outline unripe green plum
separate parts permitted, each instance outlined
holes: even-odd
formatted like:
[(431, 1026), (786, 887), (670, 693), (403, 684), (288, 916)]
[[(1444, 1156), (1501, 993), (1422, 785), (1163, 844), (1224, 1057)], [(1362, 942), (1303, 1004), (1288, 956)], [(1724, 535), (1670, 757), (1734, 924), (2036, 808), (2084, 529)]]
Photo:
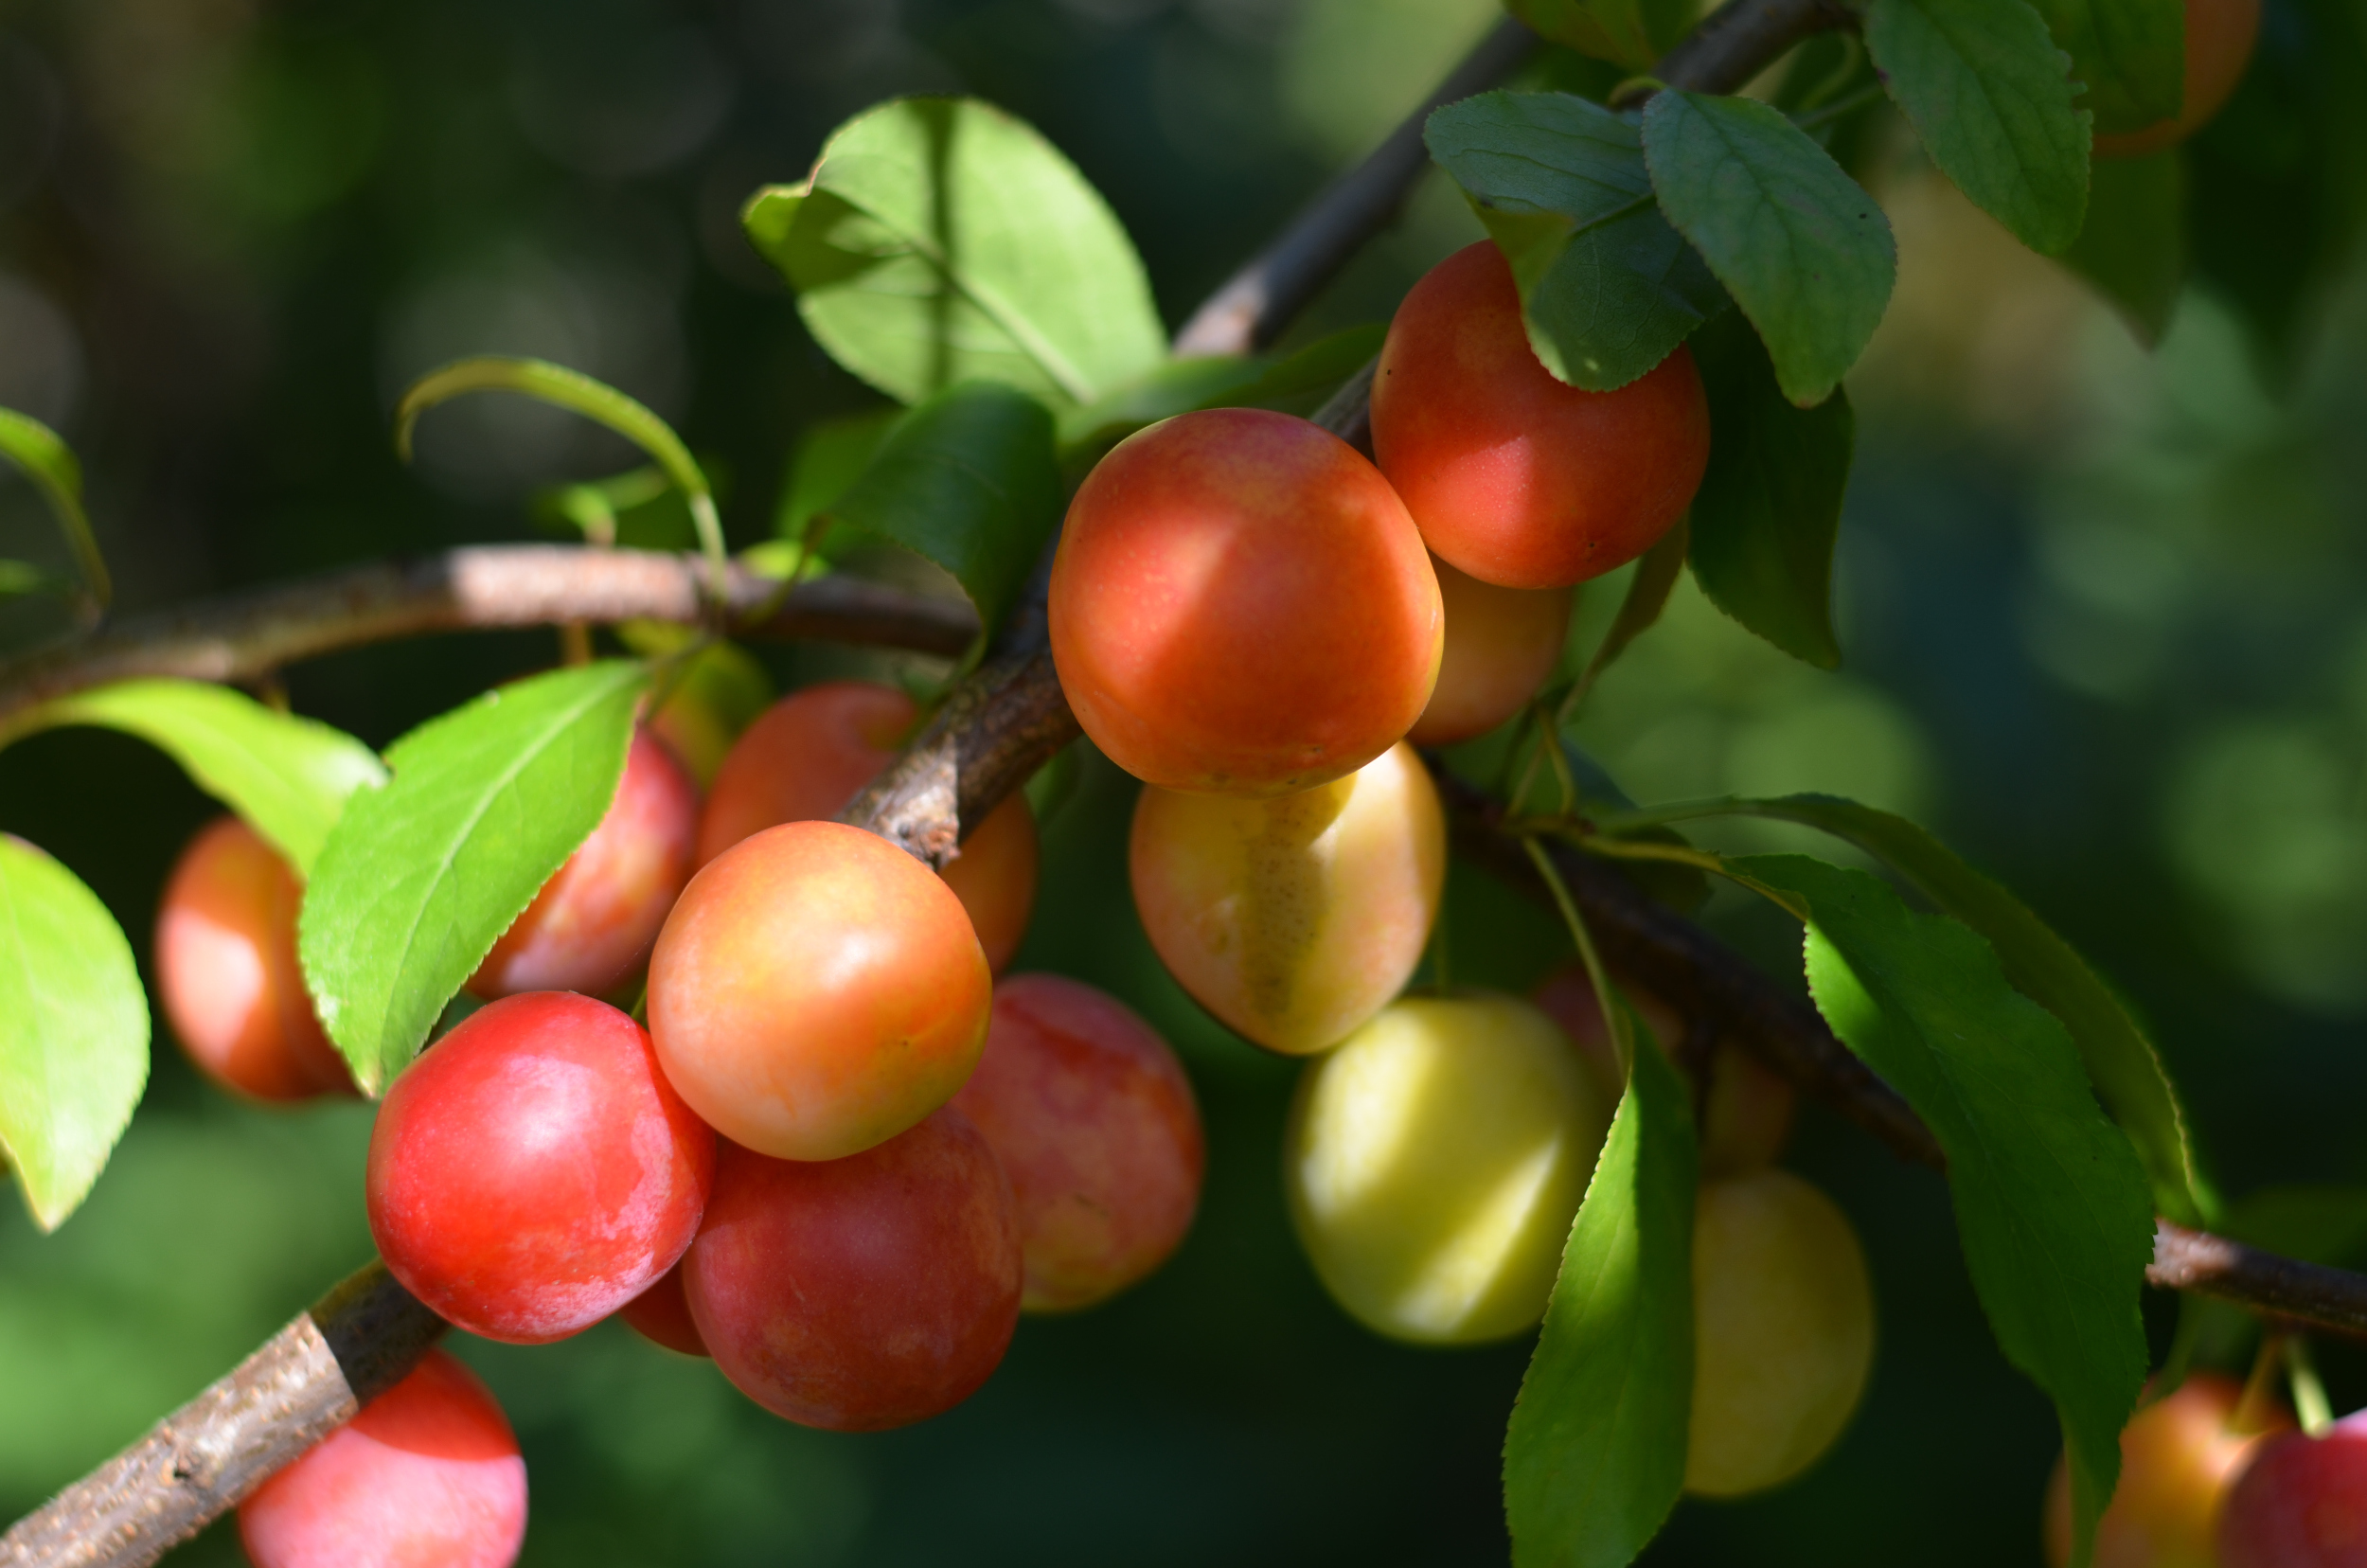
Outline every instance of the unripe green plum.
[[(2238, 1431), (2232, 1425), (2244, 1393), (2240, 1384), (2221, 1374), (2205, 1372), (2190, 1375), (2175, 1391), (2139, 1410), (2121, 1433), (2122, 1471), (2111, 1501), (2098, 1523), (2092, 1568), (2222, 1568), (2216, 1537), (2226, 1493), (2251, 1455), (2266, 1435), (2292, 1425), (2282, 1411), (2268, 1411), (2269, 1428)], [(2047, 1489), (2043, 1539), (2050, 1568), (2067, 1568), (2071, 1558), (2072, 1516), (2068, 1470), (2059, 1459)]]
[(1559, 1029), (1536, 1007), (1507, 996), (1470, 994), (1396, 1002), (1302, 1073), (1287, 1134), (1284, 1176), (1294, 1227), (1320, 1278), (1347, 1312), (1382, 1334), (1421, 1344), (1468, 1344), (1516, 1335), (1539, 1321), (1610, 1120), (1611, 1107)]
[(2103, 158), (2138, 157), (2178, 145), (2216, 116), (2241, 81), (2257, 40), (2262, 13), (2261, 0), (2186, 0), (2183, 9), (2185, 31), (2183, 94), (2179, 115), (2131, 132), (2094, 135), (2093, 155)]
[(1569, 587), (1538, 591), (1503, 588), (1482, 581), (1433, 557), (1433, 564), (1441, 592), (1446, 629), (1439, 674), (1428, 704), (1406, 739), (1422, 747), (1448, 745), (1484, 734), (1522, 709), (1556, 666), (1564, 643), (1575, 591)]
[(698, 872), (668, 918), (651, 959), (647, 1009), (657, 1056), (668, 1079), (693, 1111), (733, 1142), (778, 1159), (827, 1162), (863, 1151), (917, 1123), (957, 1092), (974, 1066), (986, 1036), (992, 976), (959, 898), (925, 865), (878, 836), (834, 822), (802, 821), (768, 829), (735, 846)]
[(1085, 733), (1120, 768), (1163, 788), (1261, 797), (1304, 790), (1354, 772), (1400, 739), (1423, 711), (1437, 672), (1442, 641), (1439, 592), (1418, 535), (1397, 493), (1368, 461), (1328, 431), (1288, 414), (1237, 407), (1183, 414), (1128, 437), (1089, 473), (1068, 510), (1049, 584), (1049, 636), (1061, 685)]
[[(702, 865), (756, 831), (791, 821), (833, 819), (897, 755), (920, 717), (914, 700), (897, 688), (867, 681), (828, 681), (799, 689), (771, 705), (742, 733), (717, 773), (700, 822), (698, 861)], [(941, 874), (968, 910), (991, 967), (998, 972), (1006, 965), (1025, 934), (1038, 882), (1039, 846), (1034, 818), (1023, 794), (1014, 793), (986, 815)]]
[(1816, 1187), (1788, 1171), (1771, 1168), (1701, 1185), (1697, 1200), (1692, 1255), (1697, 1345), (1684, 1488), (1700, 1496), (1731, 1497), (1773, 1488), (1806, 1470), (1839, 1438), (1856, 1406), (1871, 1368), (1874, 1344), (1874, 1308), (1865, 1260), (1854, 1230), (1841, 1211)]
[(1366, 1021), (1402, 989), (1418, 961), (1438, 910), (1446, 870), (1445, 825), (1434, 784), (1413, 749), (1400, 743), (1349, 776), (1279, 798), (1252, 799), (1145, 788), (1137, 805), (1130, 840), (1130, 878), (1137, 912), (1155, 950), (1179, 983), (1209, 1012), (1256, 1044), (1287, 1054), (1306, 1054), (1330, 1047)]
[[(1719, 1041), (1709, 1053), (1710, 1085), (1700, 1099), (1700, 1169), (1711, 1177), (1744, 1174), (1775, 1162), (1788, 1141), (1796, 1107), (1796, 1092), (1790, 1083), (1732, 1041)], [(1548, 974), (1531, 992), (1531, 998), (1568, 1033), (1614, 1101), (1624, 1092), (1625, 1077), (1584, 968), (1574, 963)], [(1658, 996), (1628, 981), (1619, 987), (1660, 1046), (1691, 1078), (1682, 1056), (1687, 1029), (1684, 1019)]]
[(215, 1082), (243, 1095), (269, 1101), (294, 1101), (324, 1094), (355, 1092), (349, 1073), (318, 1022), (296, 955), (296, 918), (302, 888), (291, 866), (242, 820), (223, 815), (199, 831), (176, 862), (160, 901), (154, 947), (158, 991), (172, 1032), (191, 1060)]

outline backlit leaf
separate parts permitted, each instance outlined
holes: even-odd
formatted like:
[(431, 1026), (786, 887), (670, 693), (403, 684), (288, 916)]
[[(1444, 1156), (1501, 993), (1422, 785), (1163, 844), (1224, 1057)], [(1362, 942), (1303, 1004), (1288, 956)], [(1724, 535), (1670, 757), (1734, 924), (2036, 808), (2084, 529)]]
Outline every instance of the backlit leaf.
[(366, 1094), (377, 1095), (419, 1049), (445, 1006), (546, 881), (599, 823), (617, 789), (647, 670), (635, 661), (607, 661), (531, 678), (492, 691), (410, 732), (387, 751), (391, 781), (352, 796), (313, 866), (299, 918), (299, 953), (321, 1018)]
[(1141, 261), (1112, 210), (1076, 168), (1030, 125), (970, 98), (909, 98), (866, 111), (834, 132), (807, 183), (759, 190), (742, 213), (751, 241), (798, 292), (800, 312), (815, 338), (846, 368), (903, 402), (917, 402), (967, 378), (999, 379), (1058, 404), (1087, 401), (1149, 369), (1166, 356), (1165, 338)]
[(2079, 102), (2092, 112), (2095, 130), (2100, 133), (2127, 133), (2177, 116), (2182, 108), (2184, 79), (2184, 8), (2182, 0), (2034, 0), (2057, 44), (2072, 55), (2072, 76), (2089, 89)]
[(44, 852), (12, 836), (0, 835), (0, 1149), (38, 1225), (51, 1231), (85, 1198), (132, 1116), (147, 1079), (150, 1028), (144, 991), (129, 944), (105, 906), (79, 879)]

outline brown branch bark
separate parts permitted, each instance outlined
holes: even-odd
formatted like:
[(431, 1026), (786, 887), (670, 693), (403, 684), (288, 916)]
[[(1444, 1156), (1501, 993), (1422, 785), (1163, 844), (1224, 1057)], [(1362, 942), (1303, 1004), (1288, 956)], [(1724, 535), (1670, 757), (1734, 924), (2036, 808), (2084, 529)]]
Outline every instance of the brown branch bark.
[(450, 632), (646, 619), (689, 624), (712, 621), (740, 636), (839, 641), (957, 656), (977, 634), (977, 619), (969, 606), (846, 578), (827, 578), (791, 587), (734, 564), (720, 603), (709, 597), (704, 568), (691, 556), (554, 544), (467, 547), (408, 561), (370, 563), (145, 615), (84, 640), (0, 664), (0, 732), (43, 701), (130, 678), (166, 676), (212, 681), (252, 681), (302, 659), (383, 641)]
[(373, 1263), (337, 1287), (222, 1380), (158, 1424), (148, 1435), (0, 1537), (0, 1568), (142, 1568), (249, 1495), (265, 1479), (351, 1418), (361, 1405), (403, 1376), (447, 1327)]

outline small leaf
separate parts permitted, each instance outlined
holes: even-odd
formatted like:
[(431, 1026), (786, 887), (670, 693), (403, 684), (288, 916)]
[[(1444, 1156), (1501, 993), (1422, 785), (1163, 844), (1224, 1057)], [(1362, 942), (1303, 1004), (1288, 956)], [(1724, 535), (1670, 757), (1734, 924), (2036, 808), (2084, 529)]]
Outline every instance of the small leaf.
[(547, 880), (599, 823), (616, 791), (648, 671), (635, 661), (606, 661), (531, 678), (492, 691), (410, 732), (387, 751), (392, 781), (351, 798), (315, 862), (299, 918), (299, 954), (322, 1021), (366, 1094), (377, 1095), (418, 1050), (444, 1007)]
[(240, 814), (305, 877), (354, 790), (383, 783), (387, 773), (376, 755), (359, 740), (324, 723), (275, 711), (233, 689), (201, 682), (158, 679), (122, 683), (46, 703), (26, 721), (27, 729), (82, 723), (112, 728), (146, 739), (173, 757), (200, 787)]
[(1163, 419), (1220, 401), (1257, 383), (1267, 372), (1266, 361), (1248, 356), (1197, 356), (1167, 361), (1087, 403), (1061, 410), (1057, 426), (1062, 452), (1096, 455), (1129, 434)]
[(1663, 1052), (1646, 1044), (1630, 1052), (1631, 1075), (1570, 1236), (1540, 1335), (1509, 1420), (1504, 1455), (1505, 1502), (1516, 1568), (1625, 1568), (1656, 1534), (1678, 1499), (1685, 1470), (1694, 1351), (1691, 1239), (1697, 1150), (1688, 1094)]
[(1689, 519), (1682, 518), (1640, 560), (1610, 629), (1575, 685), (1581, 694), (1640, 636), (1658, 621), (1684, 567), (1688, 547)]
[(2183, 157), (2171, 149), (2145, 157), (2097, 160), (2085, 228), (2063, 258), (2073, 270), (2089, 279), (2116, 306), (2144, 343), (2156, 344), (2166, 330), (2185, 279), (2187, 267), (2186, 181)]
[(93, 601), (102, 610), (112, 598), (111, 578), (83, 508), (81, 468), (68, 445), (47, 425), (13, 410), (0, 407), (0, 455), (20, 469), (44, 495), (73, 554)]
[(1349, 380), (1378, 356), (1387, 334), (1386, 324), (1375, 321), (1336, 330), (1283, 357), (1264, 362), (1258, 377), (1248, 384), (1204, 400), (1199, 407), (1239, 406), (1267, 408), (1310, 417)]
[(1741, 811), (1818, 828), (1851, 842), (1881, 859), (1949, 915), (1965, 922), (1992, 945), (2010, 984), (2061, 1019), (2078, 1046), (2090, 1078), (2145, 1163), (2160, 1211), (2188, 1225), (2208, 1222), (2217, 1206), (2193, 1149), (2188, 1122), (2158, 1051), (2135, 1018), (2074, 949), (2009, 891), (1970, 866), (1928, 831), (1903, 817), (1833, 796), (1806, 794), (1739, 803)]
[(419, 378), (406, 390), (395, 413), (395, 439), (398, 452), (407, 462), (411, 455), (413, 430), (420, 414), (455, 397), (476, 392), (504, 391), (527, 396), (586, 417), (632, 441), (652, 458), (686, 497), (703, 548), (720, 564), (724, 543), (708, 478), (671, 427), (650, 409), (626, 394), (578, 371), (541, 360), (508, 356), (482, 356), (454, 363)]
[(1700, 254), (1766, 343), (1786, 397), (1806, 407), (1824, 401), (1857, 359), (1882, 317), (1895, 276), (1895, 248), (1886, 217), (1873, 198), (1782, 113), (1756, 101), (1668, 90), (1655, 94), (1645, 111), (1642, 140), (1662, 212)]
[(82, 882), (47, 854), (13, 836), (0, 835), (0, 1148), (40, 1228), (54, 1231), (85, 1198), (132, 1116), (147, 1079), (150, 1025), (143, 988), (129, 944), (105, 906)]
[(1656, 208), (1638, 132), (1630, 121), (1572, 94), (1492, 92), (1443, 107), (1428, 120), (1424, 137), (1435, 160), (1452, 176), (1513, 270), (1531, 346), (1550, 373), (1587, 390), (1615, 390), (1647, 372), (1729, 301), (1700, 258)]
[(1874, 0), (1865, 12), (1864, 42), (1891, 97), (1913, 126), (1935, 164), (1971, 200), (2040, 254), (2061, 255), (2080, 234), (2088, 197), (2089, 134), (2085, 116), (2073, 108), (2069, 59), (2054, 45), (2043, 19), (2023, 0)]
[(2009, 985), (1989, 944), (1949, 917), (1913, 913), (1880, 878), (1789, 854), (1736, 861), (1740, 874), (1804, 901), (1807, 908), (1806, 970), (1812, 998), (1839, 1037), (1911, 1103), (1943, 1145), (1963, 1251), (1977, 1292), (2003, 1354), (2054, 1399), (2064, 1429), (2074, 1504), (2074, 1562), (2084, 1562), (2120, 1467), (2119, 1432), (2133, 1409), (2148, 1365), (2138, 1299), (2153, 1249), (2154, 1221), (2143, 1169), (2128, 1143), (2101, 1114), (2064, 1025)]
[(1026, 123), (973, 98), (908, 98), (866, 111), (835, 131), (805, 185), (760, 189), (742, 212), (749, 238), (798, 292), (800, 313), (818, 342), (846, 369), (908, 404), (971, 377), (1004, 381), (1057, 404), (1088, 401), (1148, 370), (1166, 357), (1165, 338), (1142, 263), (1112, 211), (1074, 165)]
[(1764, 347), (1744, 322), (1730, 317), (1712, 324), (1696, 337), (1692, 350), (1707, 394), (1712, 433), (1709, 462), (1692, 508), (1690, 560), (1697, 580), (1710, 599), (1735, 620), (1785, 651), (1821, 668), (1836, 668), (1842, 655), (1831, 619), (1831, 578), (1834, 553), (1854, 446), (1854, 415), (1843, 391), (1811, 409), (1799, 409), (1785, 397)]
[(864, 472), (828, 510), (833, 520), (874, 532), (930, 560), (953, 575), (977, 607), (983, 627), (994, 628), (1023, 587), (1045, 540), (1059, 521), (1063, 490), (1053, 441), (1053, 419), (1038, 401), (1004, 383), (981, 380), (953, 386), (917, 405), (891, 431)]
[(2178, 116), (2182, 108), (2184, 81), (2184, 6), (2181, 0), (2035, 0), (2055, 39), (2072, 57), (2072, 76), (2089, 89), (2082, 102), (2092, 112), (2094, 128), (2098, 133), (2127, 133)]
[(827, 511), (864, 472), (891, 429), (902, 416), (900, 408), (883, 407), (821, 421), (809, 427), (798, 440), (776, 519), (777, 537), (793, 543), (802, 542), (813, 518)]
[[(1669, 31), (1670, 8), (1664, 5), (1648, 7), (1641, 0), (1505, 0), (1505, 9), (1543, 37), (1594, 58), (1613, 62), (1639, 72), (1648, 68), (1674, 38), (1655, 34), (1654, 24), (1660, 22), (1662, 35)], [(1676, 21), (1674, 31), (1682, 32), (1682, 21)]]

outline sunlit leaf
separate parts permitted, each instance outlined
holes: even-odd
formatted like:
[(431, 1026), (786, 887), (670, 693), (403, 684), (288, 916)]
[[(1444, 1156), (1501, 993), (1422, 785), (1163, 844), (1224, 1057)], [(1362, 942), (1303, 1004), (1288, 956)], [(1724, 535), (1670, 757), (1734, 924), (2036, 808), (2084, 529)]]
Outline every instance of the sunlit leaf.
[(80, 881), (44, 852), (12, 836), (0, 835), (0, 1149), (38, 1225), (48, 1231), (63, 1221), (85, 1198), (132, 1116), (147, 1079), (150, 1028), (144, 991), (129, 944), (105, 906)]
[(1888, 221), (1872, 196), (1783, 114), (1756, 100), (1671, 91), (1655, 93), (1644, 114), (1643, 143), (1661, 210), (1699, 252), (1766, 343), (1785, 396), (1804, 407), (1823, 401), (1856, 361), (1883, 315), (1895, 280), (1895, 250)]
[(1969, 198), (2040, 254), (2060, 255), (2080, 235), (2088, 197), (2089, 132), (2083, 116), (2073, 108), (2070, 61), (2051, 40), (2044, 19), (2023, 0), (1873, 0), (1864, 12), (1864, 42), (1891, 97), (1916, 130), (1932, 160)]
[(1004, 383), (979, 380), (952, 387), (917, 405), (889, 433), (863, 473), (827, 510), (832, 520), (873, 532), (929, 559), (953, 575), (977, 607), (984, 627), (995, 627), (1027, 580), (1044, 541), (1059, 523), (1063, 498), (1050, 414), (1035, 399)]
[(2071, 1463), (2077, 1560), (2082, 1560), (2120, 1470), (2119, 1432), (2134, 1407), (2148, 1363), (2138, 1300), (2153, 1250), (2154, 1217), (2143, 1168), (2128, 1142), (2103, 1115), (2064, 1024), (2009, 985), (1990, 945), (1949, 916), (1914, 914), (1880, 878), (1795, 855), (1751, 857), (1733, 864), (1739, 873), (1806, 906), (1806, 967), (1812, 998), (1839, 1037), (1910, 1102), (1944, 1148), (1960, 1239), (1977, 1294), (2004, 1355), (2054, 1399)]
[(1112, 211), (1074, 165), (1029, 125), (989, 105), (970, 98), (908, 97), (867, 110), (833, 133), (807, 183), (757, 191), (742, 213), (749, 238), (799, 293), (799, 312), (817, 341), (851, 372), (908, 404), (973, 377), (1004, 381), (1057, 404), (1088, 401), (1150, 369), (1166, 356), (1166, 342), (1142, 263)]
[(410, 732), (387, 751), (391, 782), (352, 796), (313, 866), (299, 918), (299, 953), (322, 1021), (365, 1092), (376, 1096), (417, 1053), (442, 1009), (543, 884), (598, 824), (617, 789), (647, 670), (635, 661), (608, 661), (543, 675), (496, 689)]
[(387, 775), (378, 757), (359, 740), (328, 725), (274, 710), (228, 687), (199, 682), (157, 679), (121, 683), (46, 703), (25, 722), (27, 729), (71, 724), (99, 725), (140, 737), (174, 757), (202, 789), (236, 811), (303, 876), (308, 874), (323, 844), (354, 790), (383, 783)]
[(1512, 268), (1531, 346), (1549, 371), (1566, 383), (1591, 390), (1612, 390), (1648, 372), (1728, 300), (1700, 257), (1669, 224), (1655, 204), (1638, 131), (1632, 121), (1570, 94), (1492, 92), (1442, 108), (1428, 120), (1424, 136), (1433, 155), (1455, 181)]
[(1831, 618), (1831, 575), (1842, 509), (1854, 447), (1854, 416), (1845, 393), (1838, 390), (1815, 408), (1802, 409), (1786, 398), (1761, 342), (1742, 320), (1729, 315), (1698, 333), (1691, 347), (1708, 397), (1712, 436), (1708, 466), (1692, 507), (1690, 559), (1696, 579), (1708, 597), (1734, 619), (1785, 651), (1821, 668), (1838, 666), (1842, 654)]
[(1646, 1045), (1630, 1051), (1631, 1076), (1571, 1232), (1542, 1329), (1510, 1418), (1504, 1454), (1505, 1501), (1516, 1568), (1625, 1568), (1659, 1530), (1679, 1497), (1685, 1469), (1694, 1353), (1691, 1241), (1697, 1150), (1689, 1096), (1662, 1051)]

